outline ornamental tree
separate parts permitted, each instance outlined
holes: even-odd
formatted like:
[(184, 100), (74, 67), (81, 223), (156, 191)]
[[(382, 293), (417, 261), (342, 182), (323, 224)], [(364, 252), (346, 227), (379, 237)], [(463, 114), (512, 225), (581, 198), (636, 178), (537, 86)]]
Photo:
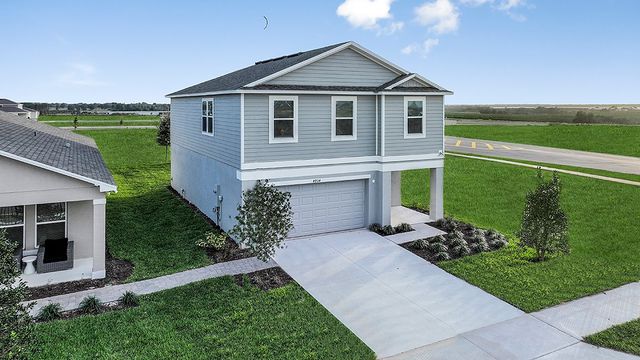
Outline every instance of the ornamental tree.
[(27, 359), (30, 345), (33, 339), (32, 332), (32, 323), (29, 311), (32, 305), (27, 306), (20, 304), (26, 299), (27, 289), (26, 285), (19, 277), (21, 272), (14, 258), (14, 251), (19, 244), (7, 238), (5, 229), (0, 229), (0, 359)]
[(156, 141), (159, 145), (165, 146), (165, 162), (168, 157), (168, 148), (170, 145), (170, 115), (167, 113), (161, 115), (159, 125), (158, 125)]
[(518, 235), (520, 239), (520, 245), (524, 247), (531, 247), (536, 251), (536, 261), (544, 261), (549, 253), (569, 253), (570, 250), (568, 240), (568, 219), (560, 204), (561, 186), (560, 181), (555, 172), (550, 180), (546, 181), (543, 176), (542, 171), (538, 168), (538, 185), (534, 190), (527, 193), (525, 207), (523, 213), (521, 227)]
[(282, 244), (293, 227), (292, 218), (293, 213), (291, 209), (290, 200), (291, 194), (280, 190), (269, 183), (265, 181), (258, 181), (253, 189), (243, 191), (243, 202), (238, 208), (238, 214), (236, 218), (236, 224), (230, 232), (240, 243), (248, 247), (252, 253), (260, 260), (267, 261)]

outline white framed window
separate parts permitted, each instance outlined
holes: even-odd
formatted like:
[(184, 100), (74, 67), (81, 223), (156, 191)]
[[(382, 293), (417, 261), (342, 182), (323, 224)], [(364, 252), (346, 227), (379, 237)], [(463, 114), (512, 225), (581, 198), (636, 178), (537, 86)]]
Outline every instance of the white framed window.
[(214, 101), (213, 97), (208, 99), (202, 99), (202, 120), (201, 129), (202, 133), (206, 135), (213, 136), (214, 134)]
[(426, 97), (404, 97), (404, 138), (426, 138)]
[(53, 240), (65, 238), (67, 237), (67, 203), (63, 202), (54, 203), (40, 204), (36, 205), (36, 232), (35, 247), (37, 248), (49, 239)]
[(332, 106), (331, 113), (331, 137), (332, 141), (355, 140), (357, 139), (357, 96), (331, 96), (331, 102)]
[(0, 207), (0, 229), (5, 229), (8, 239), (9, 239), (25, 247), (25, 233), (24, 229), (25, 219), (25, 215), (24, 206), (10, 206), (8, 207)]
[(269, 143), (296, 143), (298, 139), (298, 96), (269, 96)]

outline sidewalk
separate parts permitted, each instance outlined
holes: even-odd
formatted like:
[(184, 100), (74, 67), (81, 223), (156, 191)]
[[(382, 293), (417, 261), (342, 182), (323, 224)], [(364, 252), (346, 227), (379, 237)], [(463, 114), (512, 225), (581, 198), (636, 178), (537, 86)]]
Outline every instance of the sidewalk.
[(139, 295), (148, 294), (177, 287), (207, 279), (230, 275), (249, 273), (278, 266), (272, 261), (265, 263), (253, 257), (221, 263), (146, 280), (130, 283), (109, 286), (35, 300), (36, 304), (31, 310), (31, 315), (36, 315), (41, 308), (51, 303), (59, 303), (65, 311), (78, 308), (81, 301), (88, 296), (95, 296), (103, 302), (110, 302), (115, 301), (127, 291), (131, 291)]

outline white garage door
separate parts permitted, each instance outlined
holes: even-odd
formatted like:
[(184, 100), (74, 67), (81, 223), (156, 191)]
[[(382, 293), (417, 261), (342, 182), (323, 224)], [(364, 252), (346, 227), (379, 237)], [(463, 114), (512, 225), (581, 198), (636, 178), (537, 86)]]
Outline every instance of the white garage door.
[(291, 237), (360, 228), (364, 226), (365, 216), (365, 185), (364, 180), (355, 180), (351, 181), (331, 182), (326, 183), (282, 186), (280, 190), (291, 192), (291, 202), (294, 228), (290, 231), (289, 236)]

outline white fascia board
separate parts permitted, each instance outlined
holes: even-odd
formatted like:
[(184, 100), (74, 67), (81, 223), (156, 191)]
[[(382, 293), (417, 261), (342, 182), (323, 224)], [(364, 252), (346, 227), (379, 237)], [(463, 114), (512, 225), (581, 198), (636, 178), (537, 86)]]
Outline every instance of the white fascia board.
[(394, 88), (399, 85), (404, 83), (416, 77), (417, 74), (414, 73), (409, 76), (394, 83), (384, 88), (386, 89), (383, 90), (389, 90)]
[(86, 182), (99, 187), (100, 192), (117, 192), (117, 186), (106, 183), (93, 179), (58, 168), (38, 162), (22, 157), (4, 151), (0, 151), (0, 156), (2, 156), (37, 167), (56, 173), (79, 180)]
[(385, 95), (389, 95), (410, 96), (438, 96), (451, 95), (454, 93), (452, 92), (447, 91), (429, 92), (424, 92), (414, 91), (408, 92), (388, 91), (382, 91), (377, 94)]
[(370, 179), (372, 175), (368, 174), (360, 174), (362, 175), (341, 176), (337, 176), (323, 177), (319, 179), (309, 178), (289, 180), (271, 182), (269, 183), (275, 186), (299, 185), (306, 184), (318, 183), (337, 182), (355, 180)]
[(263, 162), (245, 163), (241, 165), (241, 170), (247, 170), (291, 168), (302, 167), (320, 166), (346, 164), (370, 163), (374, 162), (379, 163), (387, 163), (411, 161), (430, 160), (443, 158), (442, 154), (432, 154), (413, 155), (391, 156), (372, 156), (356, 157), (332, 158), (305, 160), (278, 161), (270, 162)]
[(382, 94), (393, 95), (422, 95), (426, 96), (431, 95), (451, 95), (454, 93), (449, 91), (431, 92), (403, 92), (383, 91), (379, 92), (369, 91), (348, 91), (326, 90), (294, 90), (286, 89), (274, 90), (244, 89), (242, 90), (233, 90), (213, 92), (198, 93), (167, 96), (169, 98), (179, 98), (202, 97), (219, 95), (242, 94), (300, 94), (323, 95), (378, 95)]
[(429, 80), (422, 76), (418, 74), (416, 74), (416, 78), (421, 81), (430, 85), (440, 90), (441, 90), (448, 92), (451, 96), (453, 93), (454, 92), (446, 91), (445, 88), (432, 81)]

